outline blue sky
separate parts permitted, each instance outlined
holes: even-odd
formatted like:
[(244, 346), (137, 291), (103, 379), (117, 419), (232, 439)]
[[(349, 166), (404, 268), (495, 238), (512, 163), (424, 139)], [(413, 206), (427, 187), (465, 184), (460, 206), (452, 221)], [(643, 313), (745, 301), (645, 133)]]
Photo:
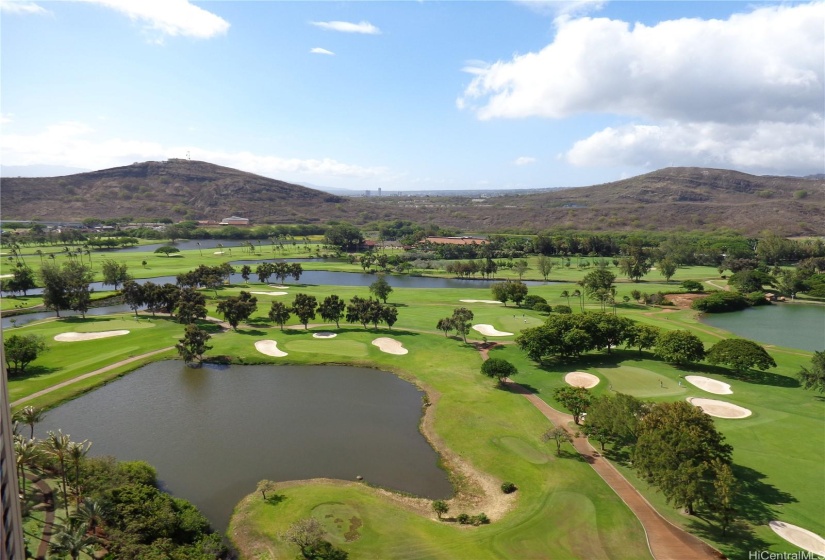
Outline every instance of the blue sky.
[(95, 169), (186, 155), (288, 181), (343, 188), (399, 190), (558, 187), (602, 183), (672, 165), (693, 165), (734, 169), (757, 174), (801, 175), (825, 172), (825, 3), (685, 2), (323, 2), (132, 0), (35, 1), (0, 0), (0, 151), (3, 166), (50, 165)]

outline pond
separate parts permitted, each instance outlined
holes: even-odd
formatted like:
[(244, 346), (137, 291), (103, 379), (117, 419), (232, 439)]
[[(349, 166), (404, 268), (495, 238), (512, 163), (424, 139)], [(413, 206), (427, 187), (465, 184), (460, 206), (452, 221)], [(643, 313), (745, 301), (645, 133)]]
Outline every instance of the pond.
[(437, 466), (437, 455), (419, 431), (423, 392), (392, 374), (372, 369), (341, 366), (244, 366), (188, 368), (178, 361), (164, 361), (147, 365), (116, 381), (49, 411), (35, 430), (40, 438), (49, 430), (61, 429), (75, 441), (92, 440), (91, 455), (112, 455), (123, 460), (145, 460), (155, 466), (165, 489), (196, 504), (219, 532), (225, 531), (234, 506), (263, 479), (279, 481), (325, 477), (353, 480), (360, 474), (369, 483), (433, 499), (446, 498), (453, 493), (445, 472)]
[(775, 304), (773, 305), (756, 307), (737, 312), (710, 314), (704, 314), (701, 319), (703, 323), (729, 331), (741, 337), (767, 344), (812, 351), (825, 351), (825, 306), (796, 304)]

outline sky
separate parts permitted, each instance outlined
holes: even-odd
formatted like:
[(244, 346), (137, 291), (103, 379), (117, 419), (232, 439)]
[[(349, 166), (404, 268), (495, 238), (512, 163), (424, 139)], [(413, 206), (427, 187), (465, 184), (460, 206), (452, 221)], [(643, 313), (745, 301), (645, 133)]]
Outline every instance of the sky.
[(0, 162), (4, 166), (51, 165), (94, 170), (146, 161), (188, 157), (301, 184), (361, 190), (523, 189), (601, 184), (670, 166), (704, 166), (760, 174), (799, 176), (825, 172), (825, 2), (513, 1), (282, 2), (278, 1), (104, 0), (50, 1), (0, 0)]

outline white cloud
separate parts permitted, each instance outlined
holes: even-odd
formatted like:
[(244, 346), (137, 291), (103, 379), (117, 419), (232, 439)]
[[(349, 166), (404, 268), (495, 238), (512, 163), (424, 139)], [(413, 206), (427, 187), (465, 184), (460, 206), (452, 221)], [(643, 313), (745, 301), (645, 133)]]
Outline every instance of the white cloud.
[(118, 11), (128, 16), (131, 20), (143, 23), (148, 31), (161, 34), (155, 42), (162, 42), (162, 36), (183, 36), (204, 39), (226, 34), (230, 24), (222, 18), (204, 9), (192, 4), (187, 0), (80, 0), (86, 2), (96, 4)]
[(520, 166), (531, 164), (537, 162), (536, 158), (527, 156), (522, 156), (517, 158), (514, 162), (515, 165)]
[[(792, 161), (809, 168), (822, 165), (822, 116), (825, 105), (825, 2), (803, 4), (761, 7), (720, 20), (683, 19), (666, 21), (650, 26), (603, 18), (556, 17), (556, 38), (543, 49), (490, 64), (469, 64), (463, 69), (474, 76), (456, 105), (475, 112), (479, 119), (540, 117), (560, 119), (580, 114), (610, 114), (628, 117), (642, 124), (606, 129), (578, 142), (566, 156), (577, 165), (648, 161), (680, 161), (676, 155), (705, 161), (715, 151), (717, 160), (736, 167), (758, 163), (766, 168), (782, 164), (776, 153), (787, 157), (786, 170)], [(811, 123), (819, 123), (818, 138), (811, 138)], [(781, 133), (786, 145), (778, 145), (772, 134)], [(787, 131), (805, 132), (803, 136), (788, 135)], [(617, 152), (608, 155), (607, 145)]]
[(349, 33), (372, 34), (380, 34), (381, 32), (379, 28), (368, 22), (364, 21), (357, 23), (338, 21), (318, 22), (312, 21), (311, 24), (320, 28), (327, 30)]
[(616, 128), (608, 127), (576, 143), (565, 155), (566, 161), (578, 166), (631, 166), (652, 169), (673, 165), (730, 168), (757, 173), (803, 174), (822, 173), (825, 168), (825, 122), (820, 115), (798, 123), (762, 122), (757, 125), (704, 122), (688, 123), (671, 122), (658, 125), (629, 125)]
[(65, 122), (50, 126), (38, 134), (5, 134), (0, 137), (0, 157), (5, 165), (61, 165), (91, 169), (101, 169), (130, 164), (137, 161), (154, 160), (164, 160), (170, 157), (183, 157), (189, 151), (193, 158), (285, 180), (297, 180), (309, 178), (332, 180), (338, 178), (361, 179), (378, 179), (387, 177), (388, 169), (381, 167), (367, 167), (341, 162), (331, 158), (286, 158), (243, 151), (233, 152), (209, 150), (191, 146), (169, 146), (156, 142), (113, 138), (93, 139), (95, 131), (85, 123), (75, 122)]
[(326, 49), (318, 47), (317, 47), (310, 49), (309, 53), (334, 56), (336, 54), (335, 53)]
[(52, 13), (35, 3), (28, 0), (0, 0), (0, 11), (12, 14), (22, 14), (26, 15), (30, 14), (41, 15), (47, 15)]
[(516, 3), (527, 7), (535, 12), (544, 15), (549, 15), (557, 17), (568, 17), (579, 16), (601, 10), (607, 2), (604, 0), (516, 0)]

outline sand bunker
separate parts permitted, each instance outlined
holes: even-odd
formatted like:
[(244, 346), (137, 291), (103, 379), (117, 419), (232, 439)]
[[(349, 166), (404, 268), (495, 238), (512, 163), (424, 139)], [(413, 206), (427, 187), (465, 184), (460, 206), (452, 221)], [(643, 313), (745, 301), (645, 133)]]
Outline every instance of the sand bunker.
[(0, 279), (11, 278), (15, 275), (13, 274), (0, 274)]
[(733, 394), (733, 392), (730, 385), (726, 383), (701, 376), (690, 375), (685, 377), (684, 379), (693, 385), (707, 392), (722, 395)]
[(271, 340), (263, 340), (255, 342), (255, 348), (261, 353), (269, 356), (276, 357), (283, 357), (288, 355), (288, 353), (282, 351), (277, 348), (277, 341)]
[(734, 419), (739, 419), (748, 417), (753, 413), (750, 410), (727, 402), (712, 399), (696, 398), (687, 398), (686, 400), (692, 404), (702, 409), (708, 415), (721, 418)]
[(337, 335), (336, 333), (328, 332), (317, 332), (313, 334), (313, 338), (324, 339), (330, 339), (336, 337)]
[(478, 324), (471, 327), (484, 336), (508, 336), (513, 335), (513, 333), (501, 331), (499, 331), (491, 325), (487, 324)]
[(770, 528), (778, 535), (792, 544), (805, 550), (821, 556), (825, 556), (825, 539), (814, 533), (800, 527), (776, 520), (769, 522)]
[(288, 289), (289, 287), (290, 286), (280, 285), (271, 285), (271, 284), (267, 287), (278, 289)]
[(404, 355), (408, 353), (408, 351), (400, 341), (385, 337), (381, 337), (372, 341), (372, 344), (377, 347), (383, 352), (396, 355)]
[(276, 296), (287, 295), (288, 293), (287, 292), (279, 291), (272, 291), (268, 292), (260, 291), (252, 291), (251, 294), (259, 295)]
[(212, 254), (219, 255), (225, 254), (224, 253), (224, 251), (216, 251)]
[(74, 332), (62, 333), (55, 336), (53, 340), (64, 342), (85, 341), (124, 335), (129, 334), (130, 330), (113, 330), (111, 331), (107, 331), (88, 333), (82, 333)]
[(565, 382), (572, 386), (577, 387), (585, 388), (587, 389), (595, 386), (601, 381), (598, 377), (592, 374), (584, 372), (570, 372), (564, 378)]
[(473, 299), (461, 299), (460, 302), (471, 303), (480, 303), (497, 304), (501, 304), (502, 302), (495, 300)]

